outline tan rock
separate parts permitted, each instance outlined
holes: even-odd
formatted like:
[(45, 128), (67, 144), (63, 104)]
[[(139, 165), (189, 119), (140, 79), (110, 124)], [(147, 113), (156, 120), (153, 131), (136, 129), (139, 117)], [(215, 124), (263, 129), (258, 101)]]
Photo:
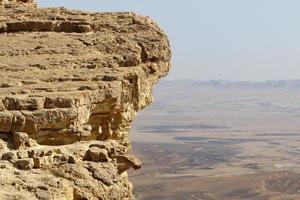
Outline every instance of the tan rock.
[(37, 157), (33, 158), (34, 166), (34, 168), (42, 168), (47, 166), (51, 166), (54, 162), (52, 156), (47, 156), (43, 157)]
[(16, 154), (13, 152), (7, 152), (3, 154), (2, 155), (1, 159), (4, 160), (9, 160), (10, 161), (18, 159), (17, 158)]
[(21, 151), (17, 151), (17, 158), (20, 159), (29, 158), (28, 151), (24, 150), (19, 150)]
[(0, 111), (0, 134), (1, 132), (3, 133), (7, 133), (11, 131), (13, 120), (13, 116), (10, 112), (6, 111)]
[(29, 147), (30, 143), (29, 145), (29, 138), (27, 133), (21, 132), (14, 132), (13, 135), (13, 140), (15, 148), (17, 149)]
[(77, 162), (75, 156), (72, 156), (72, 155), (68, 157), (68, 163), (75, 164)]
[(53, 158), (53, 164), (60, 165), (60, 164), (64, 164), (68, 163), (69, 159), (69, 156), (67, 155), (54, 155)]
[(90, 160), (96, 162), (107, 162), (109, 160), (108, 153), (106, 149), (102, 149), (97, 147), (90, 147), (88, 151), (87, 152), (87, 158), (85, 159)]
[[(0, 176), (0, 198), (6, 195), (7, 184), (13, 193), (25, 199), (64, 199), (68, 200), (79, 199), (110, 199), (114, 200), (133, 199), (132, 186), (124, 172), (130, 168), (137, 169), (141, 167), (140, 161), (128, 154), (130, 147), (128, 132), (137, 112), (152, 102), (152, 88), (155, 83), (169, 72), (171, 55), (168, 38), (155, 22), (148, 18), (131, 13), (93, 13), (61, 8), (37, 8), (34, 2), (29, 0), (0, 0), (0, 134), (5, 140), (0, 152), (7, 176)], [(14, 172), (14, 167), (21, 169)], [(15, 146), (17, 150), (9, 150)]]
[(33, 149), (28, 151), (28, 154), (30, 158), (41, 157), (45, 156), (46, 154), (47, 156), (46, 151), (46, 150), (40, 148), (38, 149)]
[[(5, 110), (5, 106), (3, 104), (1, 98), (0, 101), (0, 111), (4, 111)], [(1, 25), (0, 24), (0, 26), (1, 26)]]
[(129, 155), (118, 155), (113, 158), (116, 158), (117, 166), (118, 171), (120, 174), (129, 169), (132, 168), (136, 170), (141, 168), (142, 166), (141, 161), (134, 157), (135, 156)]
[(26, 120), (25, 116), (19, 111), (11, 111), (11, 112), (13, 116), (12, 132), (22, 132), (24, 129), (25, 124)]
[(33, 160), (29, 158), (25, 159), (20, 159), (16, 161), (15, 160), (14, 166), (19, 169), (24, 170), (29, 170), (33, 168), (34, 164)]

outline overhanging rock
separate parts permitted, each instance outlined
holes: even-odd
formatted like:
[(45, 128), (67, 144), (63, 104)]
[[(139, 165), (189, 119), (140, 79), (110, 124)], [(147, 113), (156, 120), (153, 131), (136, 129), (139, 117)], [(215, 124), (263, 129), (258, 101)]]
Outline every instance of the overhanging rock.
[(0, 144), (0, 152), (2, 156), (0, 174), (0, 199), (20, 198), (27, 199), (132, 199), (132, 187), (127, 178), (126, 170), (131, 167), (139, 168), (141, 163), (128, 153), (130, 146), (128, 135), (129, 128), (138, 111), (152, 102), (152, 86), (169, 71), (171, 54), (168, 40), (165, 34), (151, 19), (131, 13), (93, 13), (57, 8), (38, 9), (33, 1), (2, 1), (0, 3)]

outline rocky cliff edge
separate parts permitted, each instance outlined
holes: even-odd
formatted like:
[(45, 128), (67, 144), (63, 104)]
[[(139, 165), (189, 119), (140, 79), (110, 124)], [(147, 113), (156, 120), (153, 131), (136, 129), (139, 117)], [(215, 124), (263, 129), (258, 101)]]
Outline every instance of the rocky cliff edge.
[(103, 199), (115, 200), (132, 199), (132, 186), (125, 171), (131, 168), (137, 169), (141, 167), (141, 162), (129, 153), (130, 145), (128, 134), (130, 126), (138, 111), (152, 102), (152, 85), (169, 72), (171, 55), (168, 40), (165, 34), (151, 19), (131, 13), (93, 13), (61, 8), (37, 8), (35, 2), (28, 0), (0, 0), (0, 144), (0, 199), (84, 200)]

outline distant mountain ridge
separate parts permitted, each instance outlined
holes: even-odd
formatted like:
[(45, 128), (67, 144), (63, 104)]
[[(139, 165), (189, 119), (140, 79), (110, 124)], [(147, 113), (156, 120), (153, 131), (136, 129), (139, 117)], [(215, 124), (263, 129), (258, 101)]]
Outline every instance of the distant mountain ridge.
[(216, 80), (210, 80), (204, 81), (192, 79), (180, 79), (176, 80), (166, 80), (160, 83), (162, 87), (166, 86), (166, 87), (170, 86), (175, 87), (203, 87), (224, 88), (239, 88), (244, 89), (242, 88), (248, 89), (246, 88), (253, 89), (278, 89), (282, 88), (287, 89), (300, 89), (300, 79), (286, 80), (270, 80), (261, 82), (247, 81), (238, 81)]

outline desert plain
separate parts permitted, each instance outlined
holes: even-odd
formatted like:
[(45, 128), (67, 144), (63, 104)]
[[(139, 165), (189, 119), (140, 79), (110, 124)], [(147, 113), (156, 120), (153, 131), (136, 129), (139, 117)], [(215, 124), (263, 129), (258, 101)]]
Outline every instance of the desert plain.
[(300, 92), (299, 81), (278, 81), (258, 83), (250, 82), (241, 82), (211, 81), (203, 82), (187, 80), (175, 80), (161, 82), (154, 90), (155, 102), (139, 114), (131, 131), (131, 138), (133, 142), (133, 152), (143, 162), (143, 169), (130, 172), (130, 179), (134, 184), (136, 198), (143, 200), (152, 200), (156, 199), (167, 200), (293, 200), (300, 199), (300, 112)]

